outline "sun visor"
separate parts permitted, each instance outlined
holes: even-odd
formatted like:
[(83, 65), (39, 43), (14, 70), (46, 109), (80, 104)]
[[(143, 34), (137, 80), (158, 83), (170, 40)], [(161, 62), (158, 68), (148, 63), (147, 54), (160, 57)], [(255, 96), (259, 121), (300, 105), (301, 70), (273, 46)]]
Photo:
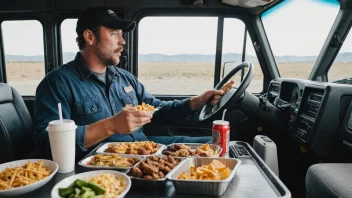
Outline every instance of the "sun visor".
[(272, 2), (274, 0), (222, 0), (222, 3), (228, 4), (233, 6), (237, 6), (247, 8), (251, 8), (261, 6), (263, 6)]

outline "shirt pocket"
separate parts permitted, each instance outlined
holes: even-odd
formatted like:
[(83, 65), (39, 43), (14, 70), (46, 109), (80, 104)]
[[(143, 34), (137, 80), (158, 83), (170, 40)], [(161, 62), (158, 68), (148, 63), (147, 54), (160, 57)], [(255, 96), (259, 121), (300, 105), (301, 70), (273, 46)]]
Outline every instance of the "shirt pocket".
[(81, 123), (85, 125), (90, 124), (105, 118), (104, 106), (102, 98), (91, 98), (83, 101), (77, 102), (76, 106), (77, 110), (77, 113), (80, 119)]
[(130, 105), (134, 106), (138, 105), (138, 100), (136, 96), (136, 92), (133, 90), (134, 91), (130, 91), (127, 93), (123, 93), (121, 96), (122, 99), (125, 104), (126, 105)]

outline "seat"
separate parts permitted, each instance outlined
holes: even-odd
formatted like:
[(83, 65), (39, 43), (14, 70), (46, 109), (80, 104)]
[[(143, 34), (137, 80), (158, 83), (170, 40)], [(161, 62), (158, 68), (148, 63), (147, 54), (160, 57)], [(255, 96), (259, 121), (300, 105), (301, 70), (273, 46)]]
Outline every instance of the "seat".
[(28, 153), (32, 151), (33, 147), (32, 135), (33, 131), (33, 123), (29, 113), (25, 104), (21, 96), (15, 89), (8, 85), (0, 82), (0, 163), (21, 159), (27, 155)]
[(317, 164), (313, 165), (308, 169), (306, 177), (306, 190), (308, 198), (337, 198), (344, 197), (342, 198), (352, 197), (352, 164), (348, 163), (327, 163), (325, 164)]

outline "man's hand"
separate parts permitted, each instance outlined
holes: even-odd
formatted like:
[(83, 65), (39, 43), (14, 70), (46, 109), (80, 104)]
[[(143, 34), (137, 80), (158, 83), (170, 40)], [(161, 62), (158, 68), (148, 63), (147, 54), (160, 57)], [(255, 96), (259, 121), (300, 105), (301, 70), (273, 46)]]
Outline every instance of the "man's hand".
[(152, 116), (149, 116), (144, 112), (136, 110), (134, 107), (124, 107), (119, 113), (112, 117), (107, 118), (94, 123), (87, 126), (84, 143), (84, 148), (88, 148), (94, 145), (115, 134), (129, 134), (135, 131), (142, 126), (146, 124), (151, 122)]
[[(224, 91), (222, 90), (209, 90), (207, 91), (201, 95), (194, 97), (191, 98), (189, 104), (192, 111), (194, 111), (202, 107), (206, 104), (213, 99), (214, 96), (218, 95), (222, 96), (224, 93)], [(218, 103), (218, 100), (217, 101)]]
[[(229, 90), (233, 88), (234, 80), (230, 80), (230, 81), (223, 85), (221, 89), (219, 89), (224, 91), (224, 94), (226, 94)], [(221, 99), (221, 95), (218, 95), (214, 96), (214, 97), (210, 103), (213, 106), (217, 104), (218, 104), (219, 100)]]
[(190, 99), (190, 107), (193, 111), (201, 107), (210, 102), (210, 105), (214, 106), (214, 105), (218, 104), (219, 101), (222, 95), (226, 94), (232, 87), (234, 83), (234, 81), (232, 80), (227, 83), (219, 90), (209, 90), (202, 94), (202, 95), (194, 97)]
[(114, 116), (110, 118), (111, 125), (113, 126), (114, 130), (115, 133), (120, 134), (129, 134), (135, 131), (139, 128), (146, 124), (150, 123), (151, 121), (152, 116), (147, 115), (145, 112), (139, 111), (137, 110), (133, 107), (124, 107), (119, 113)]

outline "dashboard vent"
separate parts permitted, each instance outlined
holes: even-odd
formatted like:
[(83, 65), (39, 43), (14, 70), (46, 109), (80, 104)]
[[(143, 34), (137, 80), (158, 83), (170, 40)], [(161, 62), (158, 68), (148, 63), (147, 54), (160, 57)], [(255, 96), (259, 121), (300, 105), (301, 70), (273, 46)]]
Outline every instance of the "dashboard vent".
[(272, 103), (274, 102), (275, 98), (279, 96), (280, 89), (280, 85), (278, 84), (271, 84), (269, 90), (267, 97), (268, 101)]
[(308, 98), (308, 102), (311, 103), (313, 103), (320, 104), (323, 98), (323, 95), (321, 94), (315, 93), (311, 93)]

